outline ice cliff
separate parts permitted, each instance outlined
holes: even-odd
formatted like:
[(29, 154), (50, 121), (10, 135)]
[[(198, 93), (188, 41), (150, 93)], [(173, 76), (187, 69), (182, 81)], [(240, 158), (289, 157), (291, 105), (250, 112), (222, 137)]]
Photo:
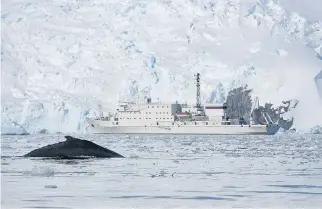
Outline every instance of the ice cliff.
[(119, 100), (138, 100), (150, 93), (153, 100), (189, 102), (195, 103), (195, 92), (194, 73), (201, 73), (201, 87), (202, 101), (224, 102), (231, 90), (247, 85), (251, 92), (252, 97), (258, 96), (262, 105), (271, 104), (270, 109), (278, 110), (284, 101), (298, 101), (296, 108), (291, 108), (288, 112), (279, 114), (286, 120), (292, 120), (292, 127), (302, 131), (308, 131), (318, 125), (322, 126), (322, 104), (314, 78), (322, 68), (322, 3), (318, 0), (305, 1), (267, 0), (173, 0), (149, 1), (145, 0), (109, 1), (97, 0), (91, 1), (39, 0), (13, 1), (2, 1), (1, 23), (2, 27), (1, 48), (1, 133), (22, 132), (34, 133), (44, 130), (51, 132), (86, 132), (85, 117), (97, 116), (113, 109)]

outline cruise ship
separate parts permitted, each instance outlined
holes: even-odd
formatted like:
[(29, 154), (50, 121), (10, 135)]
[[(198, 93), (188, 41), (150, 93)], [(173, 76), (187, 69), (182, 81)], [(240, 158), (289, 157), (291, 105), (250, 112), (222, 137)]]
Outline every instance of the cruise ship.
[(110, 113), (106, 116), (98, 118), (88, 118), (86, 119), (89, 124), (90, 132), (101, 134), (171, 134), (212, 135), (274, 135), (279, 130), (279, 126), (273, 123), (268, 114), (263, 113), (263, 117), (267, 123), (263, 124), (254, 124), (251, 117), (247, 122), (244, 118), (230, 119), (226, 116), (225, 109), (228, 107), (224, 104), (207, 104), (202, 106), (200, 102), (200, 74), (197, 74), (197, 101), (195, 105), (179, 104), (178, 102), (172, 103), (152, 102), (151, 98), (146, 98), (145, 103), (120, 102), (115, 113)]

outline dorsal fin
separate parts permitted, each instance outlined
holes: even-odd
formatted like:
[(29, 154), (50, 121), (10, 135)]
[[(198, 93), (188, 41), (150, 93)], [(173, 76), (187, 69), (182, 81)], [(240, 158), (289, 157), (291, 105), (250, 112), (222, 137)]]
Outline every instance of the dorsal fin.
[(72, 140), (76, 140), (77, 139), (71, 136), (65, 136), (66, 140), (68, 141)]

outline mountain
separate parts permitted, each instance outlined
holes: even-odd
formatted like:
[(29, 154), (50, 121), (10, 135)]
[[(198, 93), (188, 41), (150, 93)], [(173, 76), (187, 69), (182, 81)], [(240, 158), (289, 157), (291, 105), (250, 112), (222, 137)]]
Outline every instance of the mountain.
[(61, 0), (49, 1), (14, 1), (10, 0), (2, 2), (1, 23), (2, 27), (1, 46), (1, 113), (2, 133), (24, 130), (31, 134), (45, 129), (51, 132), (86, 132), (85, 117), (100, 116), (103, 112), (112, 111), (119, 100), (141, 100), (149, 93), (153, 100), (188, 102), (195, 102), (195, 92), (194, 73), (201, 73), (201, 94), (203, 102), (212, 101), (222, 102), (232, 89), (247, 85), (252, 91), (252, 97), (258, 96), (262, 104), (269, 103), (277, 108), (285, 101), (297, 100), (299, 105), (282, 116), (287, 119), (294, 118), (293, 127), (300, 131), (309, 131), (313, 126), (322, 125), (322, 103), (314, 79), (322, 67), (322, 2), (318, 0), (311, 0), (309, 4), (302, 1), (272, 0), (177, 0), (149, 1), (145, 0), (109, 1), (98, 0), (90, 1), (65, 1)]

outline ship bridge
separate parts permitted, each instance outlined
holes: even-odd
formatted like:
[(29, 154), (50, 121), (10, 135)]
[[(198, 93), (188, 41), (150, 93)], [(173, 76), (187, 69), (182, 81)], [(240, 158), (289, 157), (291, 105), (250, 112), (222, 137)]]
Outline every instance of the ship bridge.
[(122, 103), (117, 111), (117, 116), (116, 114), (117, 121), (117, 125), (128, 125), (132, 126), (139, 125), (156, 125), (161, 124), (167, 122), (172, 122), (175, 120), (175, 116), (178, 112), (182, 112), (181, 104), (174, 103), (176, 104), (162, 103), (153, 103), (148, 98), (147, 103), (142, 104), (126, 103)]

